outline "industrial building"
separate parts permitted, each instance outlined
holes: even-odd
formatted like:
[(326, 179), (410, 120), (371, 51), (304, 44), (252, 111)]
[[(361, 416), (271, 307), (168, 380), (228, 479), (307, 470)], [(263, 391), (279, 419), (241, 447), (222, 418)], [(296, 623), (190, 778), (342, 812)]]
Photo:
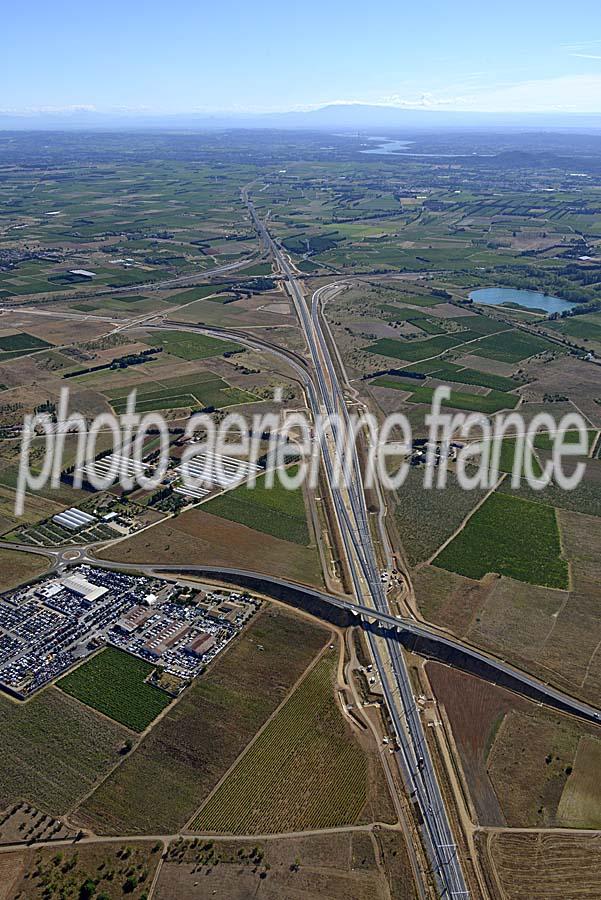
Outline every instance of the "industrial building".
[(209, 633), (201, 632), (185, 647), (186, 651), (198, 657), (200, 657), (207, 653), (216, 643), (215, 637)]
[(190, 631), (190, 625), (178, 622), (167, 622), (169, 623), (156, 632), (144, 646), (144, 650), (152, 656), (158, 658), (162, 656), (165, 651), (170, 649)]
[(155, 613), (146, 606), (138, 605), (133, 608), (124, 616), (119, 621), (116, 627), (125, 634), (131, 634), (143, 626)]
[(86, 580), (83, 576), (75, 575), (66, 576), (61, 579), (61, 583), (64, 587), (78, 595), (85, 598), (88, 602), (94, 602), (101, 598), (108, 592), (108, 588), (104, 586), (93, 584)]

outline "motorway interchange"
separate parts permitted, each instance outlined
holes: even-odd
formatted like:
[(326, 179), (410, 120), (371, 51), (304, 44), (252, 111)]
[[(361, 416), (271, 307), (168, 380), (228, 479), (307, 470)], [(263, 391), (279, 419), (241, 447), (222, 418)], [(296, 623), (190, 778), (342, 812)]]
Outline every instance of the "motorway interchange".
[[(397, 742), (396, 758), (408, 793), (417, 811), (424, 847), (439, 893), (445, 897), (469, 896), (468, 885), (436, 773), (396, 630), (400, 628), (464, 650), (459, 642), (448, 639), (410, 620), (397, 621), (390, 611), (381, 575), (366, 505), (360, 466), (356, 451), (351, 461), (350, 476), (345, 485), (338, 487), (334, 474), (339, 463), (338, 452), (342, 441), (335, 424), (332, 435), (321, 437), (322, 460), (354, 590), (355, 603), (339, 600), (345, 607), (353, 607), (364, 622), (377, 622), (387, 627), (389, 631), (365, 628)], [(321, 320), (321, 305), (337, 286), (330, 284), (315, 291), (309, 306), (300, 283), (287, 257), (259, 218), (246, 190), (243, 197), (264, 247), (271, 255), (290, 296), (309, 349), (308, 360), (266, 341), (222, 329), (196, 326), (201, 331), (240, 338), (242, 343), (280, 355), (300, 376), (313, 415), (339, 415), (342, 421), (349, 421), (347, 403)], [(548, 700), (559, 699), (569, 712), (598, 720), (597, 711), (519, 673), (520, 682), (542, 688)], [(159, 326), (147, 321), (147, 327), (183, 328), (163, 319)], [(497, 660), (493, 666), (515, 675), (515, 670)], [(479, 656), (490, 665), (491, 659), (470, 649), (471, 657)], [(383, 552), (390, 553), (382, 530)], [(117, 328), (132, 327), (135, 323), (130, 322)]]

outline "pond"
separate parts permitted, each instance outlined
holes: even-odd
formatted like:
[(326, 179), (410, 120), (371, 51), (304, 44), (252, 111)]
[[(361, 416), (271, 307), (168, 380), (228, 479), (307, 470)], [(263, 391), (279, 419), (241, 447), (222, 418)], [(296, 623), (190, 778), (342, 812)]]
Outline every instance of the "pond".
[(509, 288), (484, 288), (472, 291), (469, 295), (473, 302), (486, 305), (501, 305), (511, 303), (527, 309), (536, 310), (542, 310), (548, 314), (570, 310), (576, 305), (575, 303), (539, 292)]

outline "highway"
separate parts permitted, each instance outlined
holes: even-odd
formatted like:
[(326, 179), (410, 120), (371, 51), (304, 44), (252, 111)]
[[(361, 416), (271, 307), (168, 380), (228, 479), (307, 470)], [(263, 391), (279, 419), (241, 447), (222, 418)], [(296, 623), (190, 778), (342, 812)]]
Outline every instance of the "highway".
[[(440, 894), (444, 897), (468, 897), (469, 893), (417, 706), (405, 661), (398, 643), (391, 637), (379, 639), (372, 633), (366, 632), (399, 746), (399, 763), (408, 792), (420, 813), (422, 838)], [(331, 436), (320, 435), (322, 456), (359, 606), (389, 615), (386, 596), (383, 589), (372, 539), (359, 462), (353, 443), (348, 477), (337, 484), (337, 466), (344, 466), (345, 428), (333, 423)], [(339, 415), (348, 423), (348, 412), (335, 369), (319, 320), (319, 298), (314, 297), (310, 313), (301, 287), (287, 259), (259, 217), (245, 189), (242, 195), (263, 245), (269, 250), (277, 267), (284, 278), (307, 342), (315, 380), (309, 383), (308, 396), (314, 416)]]

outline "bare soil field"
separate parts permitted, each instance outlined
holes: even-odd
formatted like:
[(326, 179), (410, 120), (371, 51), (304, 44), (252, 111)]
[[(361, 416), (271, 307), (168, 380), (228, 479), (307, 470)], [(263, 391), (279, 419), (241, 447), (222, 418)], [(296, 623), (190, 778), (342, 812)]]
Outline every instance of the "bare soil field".
[[(440, 664), (431, 662), (425, 667), (435, 695), (447, 712), (479, 825), (521, 827), (553, 827), (567, 824), (561, 811), (562, 793), (573, 778), (576, 792), (579, 784), (588, 784), (591, 762), (601, 744), (601, 729), (556, 713), (467, 674), (452, 670)], [(601, 815), (601, 801), (596, 790), (587, 809), (576, 803), (571, 803), (572, 818), (569, 824), (573, 827), (587, 827), (586, 816)], [(592, 741), (592, 750), (587, 748), (578, 759), (579, 741)]]
[(4, 311), (0, 318), (0, 325), (3, 330), (23, 331), (40, 338), (54, 345), (69, 345), (78, 342), (89, 341), (110, 330), (110, 323), (94, 321), (93, 319), (68, 319), (43, 315), (30, 311), (19, 310), (14, 312)]
[(428, 316), (445, 319), (451, 318), (453, 319), (460, 318), (473, 317), (474, 313), (468, 309), (459, 307), (449, 303), (440, 303), (436, 305), (428, 308)]
[(513, 656), (518, 653), (520, 659), (535, 663), (544, 651), (545, 644), (556, 626), (557, 620), (569, 597), (567, 592), (550, 589), (534, 585), (528, 585), (510, 578), (493, 576), (490, 590), (477, 614), (466, 633), (467, 638), (478, 645), (486, 647), (501, 655)]
[(0, 844), (7, 844), (27, 841), (42, 841), (66, 839), (76, 835), (62, 821), (42, 812), (25, 801), (19, 801), (0, 813)]
[(95, 892), (111, 900), (119, 900), (125, 895), (137, 900), (146, 896), (160, 858), (161, 847), (148, 842), (115, 843), (89, 845), (81, 844), (74, 847), (31, 849), (4, 854), (0, 858), (0, 900), (39, 900), (51, 896), (87, 897), (93, 895), (86, 892), (85, 884), (95, 885)]
[[(270, 299), (265, 295), (256, 295), (252, 297), (225, 304), (205, 299), (198, 300), (191, 304), (173, 312), (169, 317), (179, 321), (195, 324), (199, 323), (224, 327), (241, 328), (254, 325), (277, 326), (287, 322), (291, 324), (294, 320), (291, 314), (284, 315), (280, 312), (275, 312), (268, 309)], [(276, 295), (277, 300), (282, 300), (281, 295)]]
[(479, 835), (483, 854), (495, 872), (502, 894), (495, 890), (495, 899), (510, 900), (597, 900), (601, 894), (601, 834), (577, 834), (534, 832), (520, 832), (503, 831)]
[(0, 591), (5, 591), (33, 578), (43, 573), (48, 567), (48, 561), (43, 556), (16, 551), (0, 549)]
[(516, 368), (515, 364), (500, 361), (474, 355), (468, 353), (457, 357), (454, 361), (455, 363), (490, 374), (499, 375), (505, 377), (510, 377), (514, 372)]
[(444, 705), (451, 724), (454, 740), (459, 752), (463, 769), (479, 824), (486, 825), (505, 825), (505, 818), (487, 771), (487, 759), (498, 729), (506, 713), (522, 701), (509, 693), (472, 676), (451, 669), (439, 663), (427, 662), (426, 671), (435, 696), (440, 704)]
[(486, 602), (487, 598), (499, 581), (495, 576), (487, 576), (481, 581), (476, 581), (431, 565), (427, 565), (416, 569), (412, 576), (412, 580), (418, 606), (423, 616), (428, 620), (451, 630), (459, 636), (465, 636)]
[(102, 556), (113, 561), (164, 564), (190, 564), (200, 560), (203, 564), (244, 568), (321, 586), (322, 582), (318, 555), (314, 550), (258, 532), (253, 529), (204, 512), (196, 508), (106, 549)]
[(504, 719), (499, 728), (495, 742), (488, 759), (488, 770), (491, 781), (503, 808), (507, 822), (512, 827), (550, 827), (558, 825), (557, 811), (563, 789), (573, 765), (579, 738), (582, 733), (579, 726), (558, 716), (553, 718), (542, 711), (535, 713), (513, 709)]
[(328, 638), (327, 630), (279, 608), (268, 607), (254, 619), (250, 627), (197, 678), (139, 745), (77, 811), (78, 820), (99, 833), (172, 833), (183, 826), (283, 699)]
[(169, 857), (162, 867), (155, 894), (156, 900), (209, 900), (248, 900), (252, 897), (260, 897), (264, 900), (319, 900), (326, 897), (331, 900), (413, 900), (415, 895), (407, 852), (401, 834), (383, 831), (373, 837), (368, 832), (355, 832), (299, 837), (264, 839), (253, 841), (215, 839), (177, 842), (170, 850)]
[[(559, 395), (568, 396), (587, 417), (594, 426), (601, 427), (601, 408), (594, 400), (601, 395), (601, 368), (572, 356), (565, 356), (546, 362), (534, 359), (523, 365), (529, 377), (529, 384), (522, 392), (523, 396), (538, 402), (543, 400), (544, 395)], [(554, 408), (550, 407), (549, 411), (555, 416)]]
[(601, 785), (599, 779), (599, 773), (601, 769), (601, 742), (586, 735), (580, 739), (573, 769), (564, 788), (558, 810), (558, 820), (566, 827), (586, 827), (601, 830)]

